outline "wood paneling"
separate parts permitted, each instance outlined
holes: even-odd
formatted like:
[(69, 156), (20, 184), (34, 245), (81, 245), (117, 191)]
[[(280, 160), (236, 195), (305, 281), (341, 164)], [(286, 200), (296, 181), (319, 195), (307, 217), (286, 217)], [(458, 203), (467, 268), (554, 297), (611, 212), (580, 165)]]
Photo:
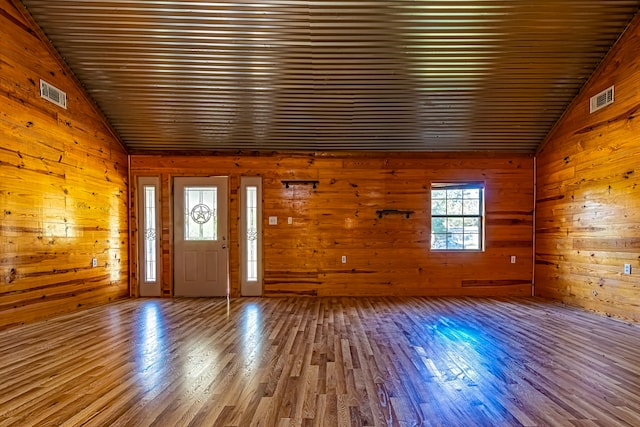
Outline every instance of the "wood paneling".
[[(631, 24), (567, 111), (538, 153), (537, 167), (536, 262), (536, 294), (622, 318), (640, 321), (640, 308), (637, 290), (640, 267), (640, 171), (637, 166), (640, 153), (640, 126), (638, 119), (640, 108), (640, 15)], [(589, 114), (589, 97), (615, 84), (615, 102), (611, 105)], [(623, 266), (626, 262), (632, 265), (632, 275), (623, 275)]]
[(223, 299), (132, 299), (43, 322), (0, 331), (0, 423), (4, 426), (49, 425), (80, 426), (375, 426), (386, 427), (419, 426), (640, 426), (640, 331), (637, 327), (559, 304), (528, 298), (328, 298), (261, 298)]
[[(105, 120), (21, 6), (6, 0), (0, 0), (0, 224), (0, 328), (75, 310), (128, 296), (128, 266), (127, 155)], [(68, 97), (68, 110), (63, 109), (40, 98), (39, 82), (41, 78), (66, 92)], [(99, 264), (96, 268), (91, 267), (94, 256)]]
[[(182, 175), (230, 175), (230, 263), (232, 296), (239, 295), (238, 214), (238, 189), (241, 175), (258, 175), (263, 177), (263, 227), (264, 295), (530, 295), (533, 264), (533, 161), (530, 155), (441, 154), (285, 153), (268, 155), (153, 156), (149, 155), (131, 155), (132, 181), (138, 176), (161, 176), (162, 187), (163, 251), (163, 290), (165, 295), (171, 294), (172, 261), (170, 191), (172, 177)], [(430, 186), (433, 181), (486, 181), (486, 251), (473, 253), (430, 252)], [(286, 189), (282, 179), (310, 179), (319, 181), (316, 190), (310, 185), (292, 185)], [(377, 216), (376, 209), (410, 210), (414, 212), (408, 219), (401, 215)], [(132, 216), (132, 254), (136, 253), (135, 220)], [(278, 216), (278, 225), (268, 226), (268, 216)], [(510, 264), (510, 255), (517, 255), (517, 263)], [(132, 274), (134, 293), (137, 285), (136, 275)], [(340, 263), (342, 255), (347, 255), (347, 264)], [(292, 217), (293, 223), (287, 224), (287, 217)], [(138, 269), (134, 261), (131, 272)]]

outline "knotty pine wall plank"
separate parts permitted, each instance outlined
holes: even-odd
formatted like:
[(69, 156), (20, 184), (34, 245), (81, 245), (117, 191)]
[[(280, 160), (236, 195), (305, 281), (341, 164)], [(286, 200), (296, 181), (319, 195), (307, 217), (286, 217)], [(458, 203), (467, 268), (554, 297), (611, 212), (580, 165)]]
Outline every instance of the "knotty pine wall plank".
[[(111, 131), (108, 124), (20, 4), (7, 0), (0, 1), (0, 182), (0, 328), (32, 321), (129, 296), (128, 275), (128, 178), (127, 153)], [(68, 110), (63, 109), (39, 97), (39, 82), (41, 78), (66, 92), (68, 97)], [(99, 265), (93, 269), (90, 260), (95, 257)]]
[[(261, 176), (263, 180), (263, 236), (264, 292), (267, 296), (302, 295), (530, 295), (533, 272), (533, 158), (529, 155), (511, 155), (456, 153), (376, 153), (281, 153), (233, 155), (218, 154), (193, 156), (165, 155), (131, 155), (132, 180), (140, 176), (160, 176), (161, 180), (163, 295), (172, 294), (171, 185), (174, 176), (222, 175), (230, 177), (229, 237), (231, 296), (239, 296), (238, 197), (240, 176)], [(486, 182), (486, 250), (478, 253), (447, 253), (430, 251), (430, 187), (432, 182), (465, 180)], [(413, 214), (408, 219), (401, 215), (390, 215), (379, 218), (376, 211), (381, 209), (412, 210)], [(287, 189), (281, 180), (310, 179), (319, 181), (316, 190), (310, 185), (293, 184)], [(137, 251), (137, 232), (134, 213), (132, 213), (131, 254)], [(278, 225), (268, 226), (268, 216), (278, 216)], [(133, 293), (137, 292), (137, 274), (132, 274)], [(517, 255), (517, 264), (510, 264), (510, 255)], [(341, 255), (347, 255), (347, 264), (341, 264)], [(136, 261), (132, 258), (132, 272), (137, 271)], [(293, 224), (287, 224), (287, 217), (292, 217)]]
[[(626, 31), (609, 53), (545, 141), (537, 156), (536, 250), (535, 287), (536, 295), (557, 299), (569, 304), (630, 320), (640, 321), (640, 298), (638, 294), (638, 275), (640, 271), (640, 173), (637, 160), (640, 155), (640, 125), (637, 118), (640, 113), (640, 68), (637, 60), (640, 56), (640, 16), (636, 16)], [(615, 84), (615, 103), (593, 113), (589, 114), (589, 97)], [(632, 275), (623, 275), (624, 263), (632, 264)]]

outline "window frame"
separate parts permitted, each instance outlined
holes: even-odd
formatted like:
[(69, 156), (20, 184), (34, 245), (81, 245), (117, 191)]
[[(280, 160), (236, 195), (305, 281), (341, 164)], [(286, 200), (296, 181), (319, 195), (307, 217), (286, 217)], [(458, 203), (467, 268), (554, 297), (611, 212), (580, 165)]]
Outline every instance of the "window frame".
[[(239, 236), (240, 250), (241, 296), (261, 296), (263, 293), (263, 277), (262, 240), (263, 226), (262, 203), (262, 177), (258, 176), (240, 176), (240, 213)], [(247, 212), (247, 189), (251, 187), (255, 188), (256, 204), (256, 252), (257, 257), (255, 266), (257, 277), (252, 279), (249, 278), (248, 265), (248, 256), (247, 252), (248, 248), (247, 236), (248, 226), (247, 221), (248, 217)]]
[[(430, 237), (430, 250), (436, 252), (461, 252), (465, 253), (474, 252), (484, 252), (486, 248), (485, 229), (485, 223), (486, 199), (485, 197), (486, 183), (481, 181), (466, 181), (462, 182), (442, 181), (432, 182), (430, 188)], [(460, 218), (464, 220), (466, 218), (478, 218), (478, 248), (433, 248), (434, 239), (433, 218)], [(458, 214), (434, 215), (433, 208), (433, 190), (464, 190), (466, 189), (475, 189), (479, 190), (479, 213), (471, 215), (465, 214)], [(447, 227), (447, 234), (450, 234)], [(464, 229), (462, 234), (464, 237)]]
[[(161, 195), (160, 176), (139, 176), (137, 179), (138, 192), (136, 213), (138, 222), (138, 248), (137, 252), (138, 274), (138, 294), (141, 296), (161, 296), (162, 268), (161, 235), (162, 228), (160, 206)], [(155, 280), (148, 280), (148, 263), (146, 250), (147, 246), (146, 235), (146, 217), (147, 211), (145, 190), (148, 186), (154, 188), (154, 204), (153, 211), (155, 230), (155, 239), (154, 243), (155, 255), (155, 270), (154, 272)]]

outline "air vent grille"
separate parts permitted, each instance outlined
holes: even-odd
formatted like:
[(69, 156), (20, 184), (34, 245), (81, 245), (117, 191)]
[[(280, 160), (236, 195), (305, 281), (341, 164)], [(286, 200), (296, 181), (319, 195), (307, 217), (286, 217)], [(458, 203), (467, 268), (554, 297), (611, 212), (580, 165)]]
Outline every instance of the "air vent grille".
[(590, 114), (614, 102), (614, 86), (612, 86), (595, 95), (590, 98)]
[(40, 89), (41, 97), (65, 109), (67, 108), (67, 100), (66, 93), (46, 82), (40, 79)]

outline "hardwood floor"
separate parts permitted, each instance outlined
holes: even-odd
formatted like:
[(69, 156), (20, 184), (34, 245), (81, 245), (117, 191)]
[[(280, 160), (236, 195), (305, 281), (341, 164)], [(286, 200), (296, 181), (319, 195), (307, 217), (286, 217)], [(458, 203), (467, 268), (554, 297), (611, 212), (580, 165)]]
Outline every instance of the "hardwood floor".
[(228, 301), (224, 299), (142, 299), (130, 300), (0, 332), (0, 425), (245, 426), (361, 426), (485, 426), (595, 426), (640, 425), (640, 327), (535, 299), (405, 298), (310, 298), (264, 299), (247, 298)]

